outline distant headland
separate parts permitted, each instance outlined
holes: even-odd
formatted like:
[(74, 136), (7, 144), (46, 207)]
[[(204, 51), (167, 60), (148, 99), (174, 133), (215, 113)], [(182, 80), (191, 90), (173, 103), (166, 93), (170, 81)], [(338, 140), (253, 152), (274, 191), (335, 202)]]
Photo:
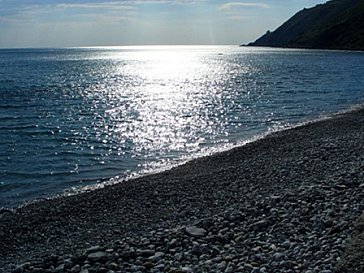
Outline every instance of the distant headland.
[(269, 31), (253, 43), (248, 44), (248, 46), (265, 46), (276, 47), (297, 48), (320, 49), (360, 50), (364, 50), (364, 1), (360, 0), (332, 0), (324, 4), (320, 4), (312, 8), (301, 10), (273, 32)]

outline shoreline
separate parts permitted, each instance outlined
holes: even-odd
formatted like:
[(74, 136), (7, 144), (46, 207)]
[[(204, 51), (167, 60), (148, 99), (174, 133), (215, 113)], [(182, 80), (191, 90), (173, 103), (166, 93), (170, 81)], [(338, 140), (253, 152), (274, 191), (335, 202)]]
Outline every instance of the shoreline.
[(235, 143), (229, 143), (220, 147), (220, 146), (212, 150), (216, 151), (207, 151), (199, 153), (193, 156), (174, 160), (169, 164), (159, 168), (154, 169), (154, 168), (145, 169), (138, 172), (133, 172), (123, 178), (115, 177), (107, 178), (104, 182), (93, 184), (86, 186), (82, 186), (66, 189), (60, 192), (51, 193), (47, 196), (27, 200), (20, 204), (14, 206), (0, 207), (0, 218), (2, 213), (8, 211), (14, 211), (23, 207), (40, 202), (81, 194), (101, 189), (131, 180), (140, 179), (146, 176), (155, 175), (177, 168), (192, 161), (207, 157), (213, 156), (217, 154), (224, 153), (234, 149), (238, 149), (243, 147), (248, 144), (261, 140), (271, 135), (309, 125), (313, 123), (319, 122), (332, 119), (338, 116), (364, 109), (364, 103), (359, 103), (343, 109), (329, 112), (312, 119), (307, 119), (294, 124), (288, 124), (281, 128), (267, 131), (253, 136)]
[(239, 47), (252, 48), (264, 48), (279, 49), (283, 49), (302, 50), (323, 51), (334, 52), (341, 52), (364, 53), (364, 49), (349, 49), (331, 48), (317, 48), (299, 47), (286, 47), (272, 46), (268, 46), (252, 45), (246, 44), (248, 45), (239, 45)]
[[(152, 261), (155, 272), (166, 272), (167, 261), (171, 263), (170, 268), (194, 268), (209, 260), (214, 271), (223, 272), (230, 267), (235, 272), (249, 272), (249, 265), (260, 270), (265, 267), (268, 273), (274, 268), (283, 272), (309, 270), (333, 270), (340, 260), (352, 230), (352, 223), (363, 210), (364, 152), (364, 109), (357, 109), (350, 112), (341, 113), (332, 117), (274, 133), (240, 147), (206, 157), (198, 158), (161, 173), (151, 174), (93, 191), (31, 203), (12, 212), (5, 212), (0, 217), (0, 267), (8, 270), (29, 260), (45, 266), (45, 260), (51, 255), (58, 255), (59, 259), (52, 265), (54, 269), (64, 261), (66, 256), (81, 257), (84, 250), (92, 246), (113, 246), (110, 255), (119, 256), (126, 251), (125, 238), (129, 238), (138, 249), (150, 247), (141, 243), (140, 236), (154, 243), (156, 231), (160, 232), (166, 239), (188, 241), (187, 245), (176, 245), (185, 252), (197, 244), (213, 245), (220, 250), (194, 251), (200, 255), (207, 255), (204, 259), (181, 258), (176, 267), (171, 265), (175, 259), (170, 245), (155, 245), (154, 253), (163, 252), (164, 269), (158, 263), (162, 258)], [(128, 270), (121, 267), (116, 257), (113, 261), (116, 272), (132, 272), (132, 265), (143, 267), (148, 260), (135, 264), (138, 258), (122, 259), (122, 265), (129, 264)], [(189, 226), (196, 226), (206, 232), (203, 237), (188, 235)], [(321, 258), (308, 256), (323, 252), (322, 264), (312, 260)], [(83, 262), (93, 267), (94, 263), (86, 258)], [(306, 261), (299, 261), (300, 256), (307, 257)], [(115, 242), (121, 240), (121, 246), (115, 246)], [(262, 240), (268, 241), (269, 245), (263, 245)], [(197, 255), (191, 249), (191, 256)], [(223, 245), (231, 245), (226, 250)], [(99, 252), (106, 250), (101, 247)]]

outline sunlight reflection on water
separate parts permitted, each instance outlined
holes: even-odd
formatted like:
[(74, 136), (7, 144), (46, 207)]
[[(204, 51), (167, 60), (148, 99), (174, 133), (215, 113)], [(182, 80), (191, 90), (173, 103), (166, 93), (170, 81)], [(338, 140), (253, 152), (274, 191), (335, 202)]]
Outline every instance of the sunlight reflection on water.
[[(114, 121), (119, 119), (123, 121), (117, 125), (114, 132), (133, 141), (137, 155), (143, 157), (156, 156), (161, 157), (172, 152), (185, 151), (195, 152), (199, 150), (201, 145), (205, 144), (206, 134), (227, 136), (224, 127), (219, 124), (227, 121), (220, 117), (225, 114), (221, 100), (221, 94), (216, 86), (212, 86), (208, 83), (226, 82), (226, 67), (221, 67), (217, 56), (216, 61), (217, 65), (211, 66), (211, 60), (199, 52), (195, 53), (175, 51), (149, 51), (134, 55), (136, 64), (132, 65), (133, 69), (121, 67), (117, 69), (118, 73), (139, 79), (140, 84), (126, 90), (123, 81), (114, 86), (113, 94), (118, 93), (123, 94), (128, 93), (127, 98), (130, 102), (106, 111)], [(125, 122), (124, 114), (132, 114), (126, 127)], [(221, 109), (211, 117), (212, 109), (208, 108)]]

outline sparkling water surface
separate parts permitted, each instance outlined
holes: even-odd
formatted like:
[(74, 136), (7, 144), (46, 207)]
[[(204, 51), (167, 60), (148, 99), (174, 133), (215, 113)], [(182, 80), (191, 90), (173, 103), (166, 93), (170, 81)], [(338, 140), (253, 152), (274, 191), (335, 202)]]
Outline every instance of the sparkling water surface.
[(47, 197), (67, 190), (117, 181), (135, 174), (162, 169), (195, 157), (223, 150), (270, 131), (284, 128), (353, 106), (364, 101), (364, 53), (350, 52), (256, 48), (188, 46), (156, 47), (125, 47), (46, 49), (16, 49), (0, 50), (0, 207), (14, 207), (32, 199)]

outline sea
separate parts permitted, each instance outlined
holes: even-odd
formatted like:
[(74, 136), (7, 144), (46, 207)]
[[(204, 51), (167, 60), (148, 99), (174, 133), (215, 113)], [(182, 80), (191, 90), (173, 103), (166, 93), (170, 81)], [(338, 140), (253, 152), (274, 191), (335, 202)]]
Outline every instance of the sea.
[(115, 183), (138, 176), (161, 171), (183, 163), (194, 158), (208, 155), (242, 145), (273, 132), (325, 117), (364, 103), (364, 52), (263, 48), (228, 46), (133, 46), (127, 47), (51, 48), (41, 49), (0, 49), (0, 207), (13, 208), (33, 201), (65, 194), (73, 194)]

